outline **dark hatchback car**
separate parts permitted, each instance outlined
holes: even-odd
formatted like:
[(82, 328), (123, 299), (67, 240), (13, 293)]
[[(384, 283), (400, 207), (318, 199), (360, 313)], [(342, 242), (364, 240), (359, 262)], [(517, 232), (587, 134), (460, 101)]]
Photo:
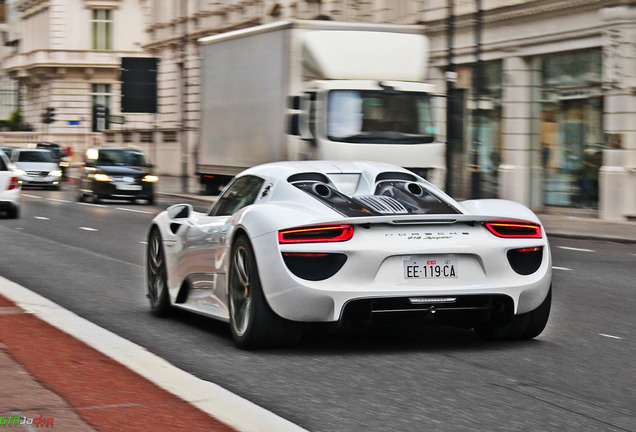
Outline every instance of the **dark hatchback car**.
[(159, 178), (151, 172), (152, 165), (148, 163), (144, 153), (139, 149), (123, 147), (97, 147), (88, 149), (85, 154), (85, 166), (79, 177), (77, 192), (77, 199), (82, 202), (88, 200), (95, 202), (105, 199), (120, 199), (134, 201), (138, 199), (147, 200), (149, 204), (154, 204), (154, 186)]

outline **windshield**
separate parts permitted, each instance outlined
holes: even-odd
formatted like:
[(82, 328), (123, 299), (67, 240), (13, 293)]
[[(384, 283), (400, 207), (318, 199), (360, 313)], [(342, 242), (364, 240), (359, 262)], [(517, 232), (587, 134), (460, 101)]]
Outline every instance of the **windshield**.
[(329, 92), (328, 99), (327, 134), (332, 141), (336, 141), (356, 143), (389, 143), (406, 144), (429, 143), (434, 141), (434, 127), (432, 119), (430, 96), (424, 93), (389, 91), (372, 91), (337, 90)]
[(51, 153), (48, 151), (20, 151), (18, 158), (18, 162), (54, 162)]
[(101, 166), (147, 166), (143, 153), (136, 150), (120, 150), (122, 149), (114, 150), (100, 149), (97, 164)]

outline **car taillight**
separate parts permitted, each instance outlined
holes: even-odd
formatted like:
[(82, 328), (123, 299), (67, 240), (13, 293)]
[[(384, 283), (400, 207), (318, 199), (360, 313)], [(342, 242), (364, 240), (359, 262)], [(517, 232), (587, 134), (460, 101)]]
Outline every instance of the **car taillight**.
[(530, 222), (506, 221), (488, 221), (482, 223), (491, 233), (498, 237), (505, 238), (541, 238), (542, 234), (540, 225)]
[(20, 187), (20, 181), (19, 177), (14, 176), (12, 177), (11, 178), (10, 183), (8, 189), (9, 190), (11, 190), (16, 189)]
[(299, 243), (339, 242), (351, 239), (354, 231), (353, 226), (347, 225), (331, 225), (324, 226), (297, 228), (278, 231), (278, 240), (280, 244)]

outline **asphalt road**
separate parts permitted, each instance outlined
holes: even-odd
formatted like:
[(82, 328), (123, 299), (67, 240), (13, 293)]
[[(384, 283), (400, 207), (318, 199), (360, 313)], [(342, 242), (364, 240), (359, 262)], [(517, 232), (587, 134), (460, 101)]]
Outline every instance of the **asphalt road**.
[[(435, 328), (405, 329), (400, 333), (376, 333), (352, 335), (310, 336), (298, 347), (249, 353), (234, 348), (227, 325), (180, 311), (167, 320), (150, 316), (143, 292), (143, 269), (146, 229), (152, 217), (177, 199), (159, 198), (156, 206), (115, 202), (97, 205), (76, 203), (71, 189), (62, 191), (24, 190), (21, 219), (0, 221), (0, 274), (46, 297), (68, 309), (144, 347), (194, 375), (216, 383), (314, 432), (352, 431), (636, 431), (636, 380), (634, 376), (634, 354), (636, 350), (636, 245), (557, 238), (551, 240), (555, 265), (553, 311), (546, 330), (537, 340), (520, 343), (485, 343), (469, 331)], [(196, 210), (204, 211), (209, 204), (195, 203)]]

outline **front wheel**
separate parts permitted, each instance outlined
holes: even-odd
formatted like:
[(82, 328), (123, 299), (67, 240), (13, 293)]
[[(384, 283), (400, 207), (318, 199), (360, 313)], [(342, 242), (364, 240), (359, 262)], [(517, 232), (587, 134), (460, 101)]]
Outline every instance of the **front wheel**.
[(263, 293), (256, 261), (252, 247), (248, 239), (244, 236), (239, 236), (232, 247), (229, 275), (229, 307), (231, 332), (236, 345), (243, 349), (261, 348), (293, 342), (300, 338), (300, 324), (282, 318), (275, 314), (268, 305)]
[(547, 324), (550, 313), (551, 307), (552, 287), (551, 286), (546, 297), (539, 307), (529, 312), (514, 316), (511, 322), (502, 325), (490, 324), (483, 325), (475, 328), (476, 333), (482, 338), (488, 340), (526, 340), (534, 338), (541, 334)]
[(147, 280), (147, 296), (150, 302), (151, 313), (157, 316), (165, 316), (169, 314), (171, 308), (167, 284), (167, 271), (161, 235), (158, 229), (154, 228), (151, 232), (148, 242), (146, 262)]

